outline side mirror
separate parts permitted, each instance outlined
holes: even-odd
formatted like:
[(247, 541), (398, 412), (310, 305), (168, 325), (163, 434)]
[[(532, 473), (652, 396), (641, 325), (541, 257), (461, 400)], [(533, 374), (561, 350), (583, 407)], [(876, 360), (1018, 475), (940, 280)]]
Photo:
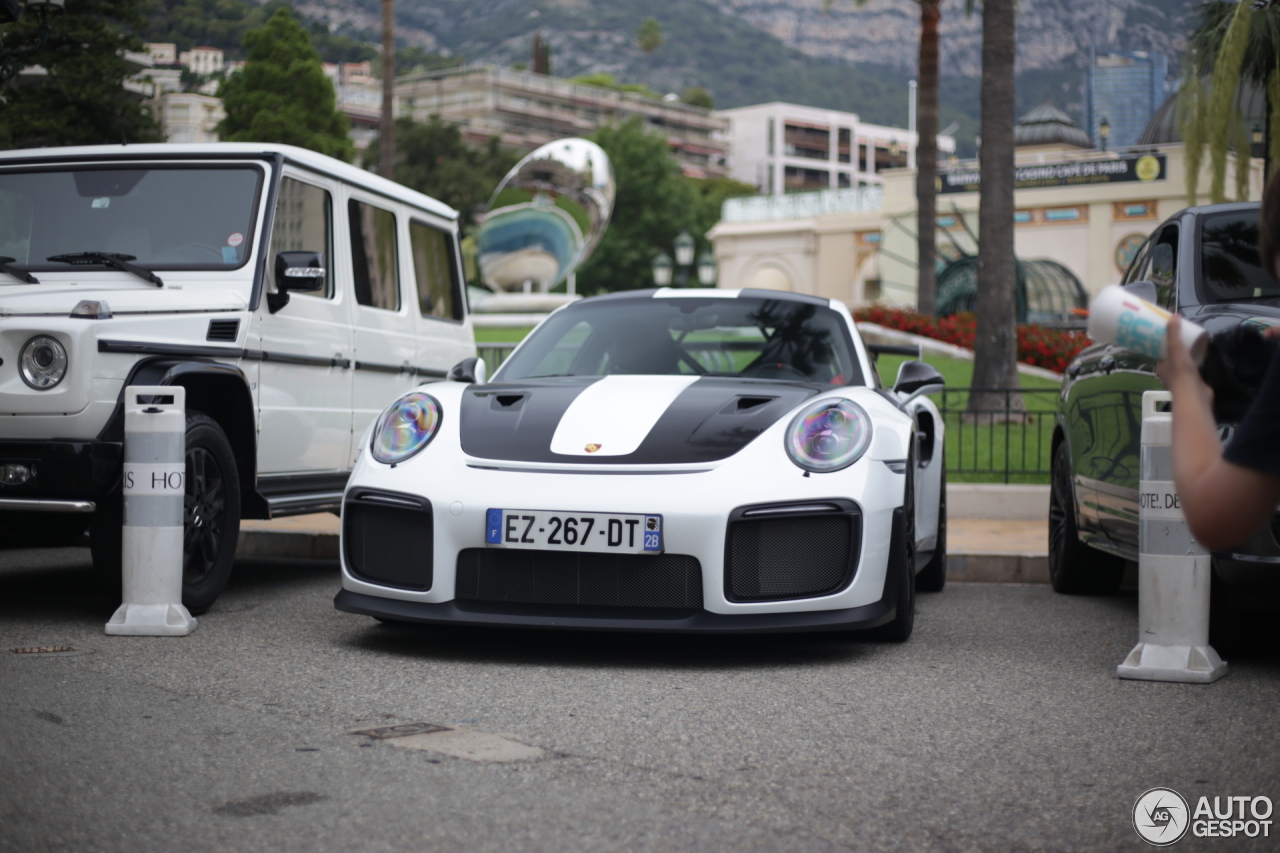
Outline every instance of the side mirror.
[(316, 292), (325, 289), (325, 272), (322, 253), (307, 251), (282, 251), (277, 253), (274, 267), (276, 288), (280, 292), (290, 291), (307, 292)]
[(449, 381), (464, 382), (470, 384), (485, 384), (487, 377), (487, 370), (484, 358), (472, 357), (463, 360), (454, 366), (449, 372), (447, 377)]
[(1157, 304), (1158, 299), (1156, 286), (1154, 282), (1144, 280), (1132, 282), (1122, 287), (1124, 291), (1136, 297), (1153, 304)]
[(916, 397), (941, 391), (945, 388), (945, 380), (937, 369), (923, 361), (906, 361), (901, 364), (893, 390), (898, 395), (905, 395), (900, 404), (904, 406)]

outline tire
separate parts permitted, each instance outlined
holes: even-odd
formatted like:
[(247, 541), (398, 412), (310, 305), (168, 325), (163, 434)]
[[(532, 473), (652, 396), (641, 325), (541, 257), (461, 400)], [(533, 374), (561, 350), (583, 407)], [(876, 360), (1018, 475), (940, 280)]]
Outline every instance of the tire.
[[(231, 445), (220, 426), (203, 413), (191, 411), (186, 416), (186, 493), (184, 497), (183, 572), (182, 602), (193, 615), (207, 611), (225, 587), (234, 558), (239, 533), (241, 505), (238, 473)], [(91, 525), (91, 551), (100, 590), (113, 606), (121, 600), (122, 497), (117, 494), (101, 502)]]
[[(889, 565), (890, 575), (886, 577), (886, 588), (890, 582), (895, 583), (895, 615), (891, 621), (868, 631), (865, 635), (870, 639), (901, 643), (909, 639), (913, 631), (915, 612), (916, 574), (914, 570), (915, 554), (914, 477), (907, 476), (900, 524), (896, 526), (896, 548), (891, 550)], [(914, 455), (908, 459), (907, 472), (914, 472)]]
[(947, 547), (946, 542), (946, 526), (947, 522), (946, 507), (946, 487), (945, 452), (939, 461), (943, 466), (941, 474), (937, 537), (933, 556), (917, 575), (915, 583), (917, 591), (930, 592), (941, 592), (946, 584)]
[(1049, 520), (1049, 570), (1052, 587), (1056, 592), (1066, 594), (1102, 594), (1115, 592), (1123, 581), (1124, 561), (1120, 558), (1089, 547), (1080, 541), (1075, 514), (1075, 499), (1067, 444), (1063, 441), (1054, 452), (1052, 466)]

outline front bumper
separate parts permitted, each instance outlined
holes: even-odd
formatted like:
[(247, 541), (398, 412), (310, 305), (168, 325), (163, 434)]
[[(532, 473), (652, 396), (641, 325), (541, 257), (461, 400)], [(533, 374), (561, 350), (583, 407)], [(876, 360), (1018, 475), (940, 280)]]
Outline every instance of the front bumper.
[(51, 511), (68, 511), (58, 509), (60, 504), (100, 500), (117, 489), (122, 465), (123, 447), (121, 442), (57, 440), (0, 440), (0, 463), (21, 463), (34, 469), (34, 476), (24, 484), (0, 485), (0, 512), (21, 502), (24, 509), (30, 510), (46, 503)]
[(841, 610), (726, 615), (703, 610), (691, 613), (629, 608), (558, 607), (511, 605), (482, 605), (452, 601), (435, 604), (390, 599), (343, 590), (334, 598), (335, 607), (341, 611), (392, 621), (425, 624), (484, 627), (506, 627), (604, 631), (745, 634), (839, 631), (869, 629), (886, 623), (894, 618), (896, 610), (890, 594), (875, 603)]

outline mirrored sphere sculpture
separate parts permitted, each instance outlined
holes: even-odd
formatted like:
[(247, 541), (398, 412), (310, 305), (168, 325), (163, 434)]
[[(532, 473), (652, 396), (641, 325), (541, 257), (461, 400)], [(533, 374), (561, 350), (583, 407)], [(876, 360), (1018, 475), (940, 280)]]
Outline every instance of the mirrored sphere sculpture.
[(598, 145), (585, 139), (569, 138), (545, 144), (522, 159), (506, 176), (494, 192), (478, 233), (478, 262), (482, 279), (496, 289), (510, 291), (545, 292), (572, 273), (583, 263), (601, 239), (611, 214), (615, 195), (614, 174), (608, 157)]

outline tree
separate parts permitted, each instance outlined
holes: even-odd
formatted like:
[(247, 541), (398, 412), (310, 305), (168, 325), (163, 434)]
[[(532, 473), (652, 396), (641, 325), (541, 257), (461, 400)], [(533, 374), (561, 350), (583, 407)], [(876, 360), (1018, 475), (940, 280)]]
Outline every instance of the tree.
[(618, 125), (601, 127), (590, 137), (608, 154), (615, 172), (616, 194), (612, 219), (597, 249), (577, 274), (578, 291), (587, 294), (653, 287), (652, 262), (658, 250), (670, 252), (673, 240), (681, 230), (689, 230), (701, 251), (706, 249), (705, 233), (720, 219), (720, 209), (725, 197), (755, 193), (754, 187), (726, 179), (695, 180), (682, 175), (662, 135), (647, 133), (640, 117), (633, 117)]
[[(984, 0), (982, 12), (983, 29), (980, 172), (981, 178), (976, 316), (973, 386), (979, 388), (1017, 388), (1016, 263), (1014, 252), (1014, 131), (1015, 121), (1014, 70), (1016, 25), (1015, 0)], [(970, 412), (989, 411), (1004, 407), (1004, 394), (975, 392), (970, 394), (967, 408)], [(1010, 405), (1020, 410), (1024, 405), (1019, 395), (1012, 395)]]
[(648, 68), (649, 83), (652, 83), (652, 56), (663, 44), (665, 39), (659, 22), (653, 16), (644, 20), (637, 32), (637, 44), (645, 54)]
[[(921, 29), (918, 60), (916, 176), (917, 223), (917, 311), (930, 316), (936, 312), (936, 249), (937, 139), (939, 119), (939, 27), (941, 0), (915, 0), (920, 9)], [(829, 9), (836, 0), (824, 0), (825, 8)], [(853, 0), (860, 7), (868, 0)]]
[(681, 97), (681, 101), (686, 104), (710, 109), (714, 109), (714, 102), (711, 94), (706, 88), (699, 86), (692, 86), (685, 89)]
[(351, 160), (354, 149), (348, 136), (348, 120), (337, 110), (333, 85), (324, 74), (319, 55), (311, 43), (308, 33), (288, 9), (279, 9), (261, 29), (248, 31), (243, 42), (248, 56), (245, 68), (228, 78), (219, 89), (227, 115), (217, 128), (221, 138), (228, 141), (276, 142), (300, 146), (347, 161)]
[[(1203, 3), (1197, 10), (1198, 22), (1190, 38), (1184, 66), (1184, 80), (1179, 97), (1180, 124), (1186, 149), (1187, 179), (1189, 204), (1196, 204), (1199, 174), (1206, 142), (1211, 166), (1210, 198), (1214, 203), (1226, 201), (1225, 175), (1228, 149), (1233, 147), (1244, 163), (1250, 149), (1249, 130), (1241, 113), (1239, 93), (1244, 84), (1261, 88), (1265, 96), (1264, 147), (1268, 177), (1280, 158), (1280, 2), (1276, 0), (1229, 3), (1217, 1)], [(1240, 167), (1236, 171), (1236, 198), (1243, 200), (1248, 193), (1248, 170)]]
[[(396, 120), (396, 160), (393, 178), (401, 184), (433, 197), (457, 209), (464, 229), (471, 223), (477, 206), (486, 203), (502, 179), (521, 157), (518, 152), (501, 147), (497, 137), (491, 137), (484, 147), (468, 145), (457, 125), (441, 120), (439, 116), (433, 116), (426, 122), (416, 122), (404, 116)], [(366, 166), (381, 169), (379, 139), (369, 144)]]
[[(68, 0), (65, 14), (55, 18), (48, 43), (25, 59), (27, 66), (42, 66), (48, 74), (43, 79), (10, 83), (0, 88), (0, 147), (11, 148), (159, 141), (160, 130), (139, 96), (124, 89), (123, 82), (135, 72), (122, 54), (143, 49), (140, 41), (130, 34), (143, 24), (141, 0)], [(37, 43), (34, 13), (15, 24), (5, 25), (5, 48), (16, 48)]]

